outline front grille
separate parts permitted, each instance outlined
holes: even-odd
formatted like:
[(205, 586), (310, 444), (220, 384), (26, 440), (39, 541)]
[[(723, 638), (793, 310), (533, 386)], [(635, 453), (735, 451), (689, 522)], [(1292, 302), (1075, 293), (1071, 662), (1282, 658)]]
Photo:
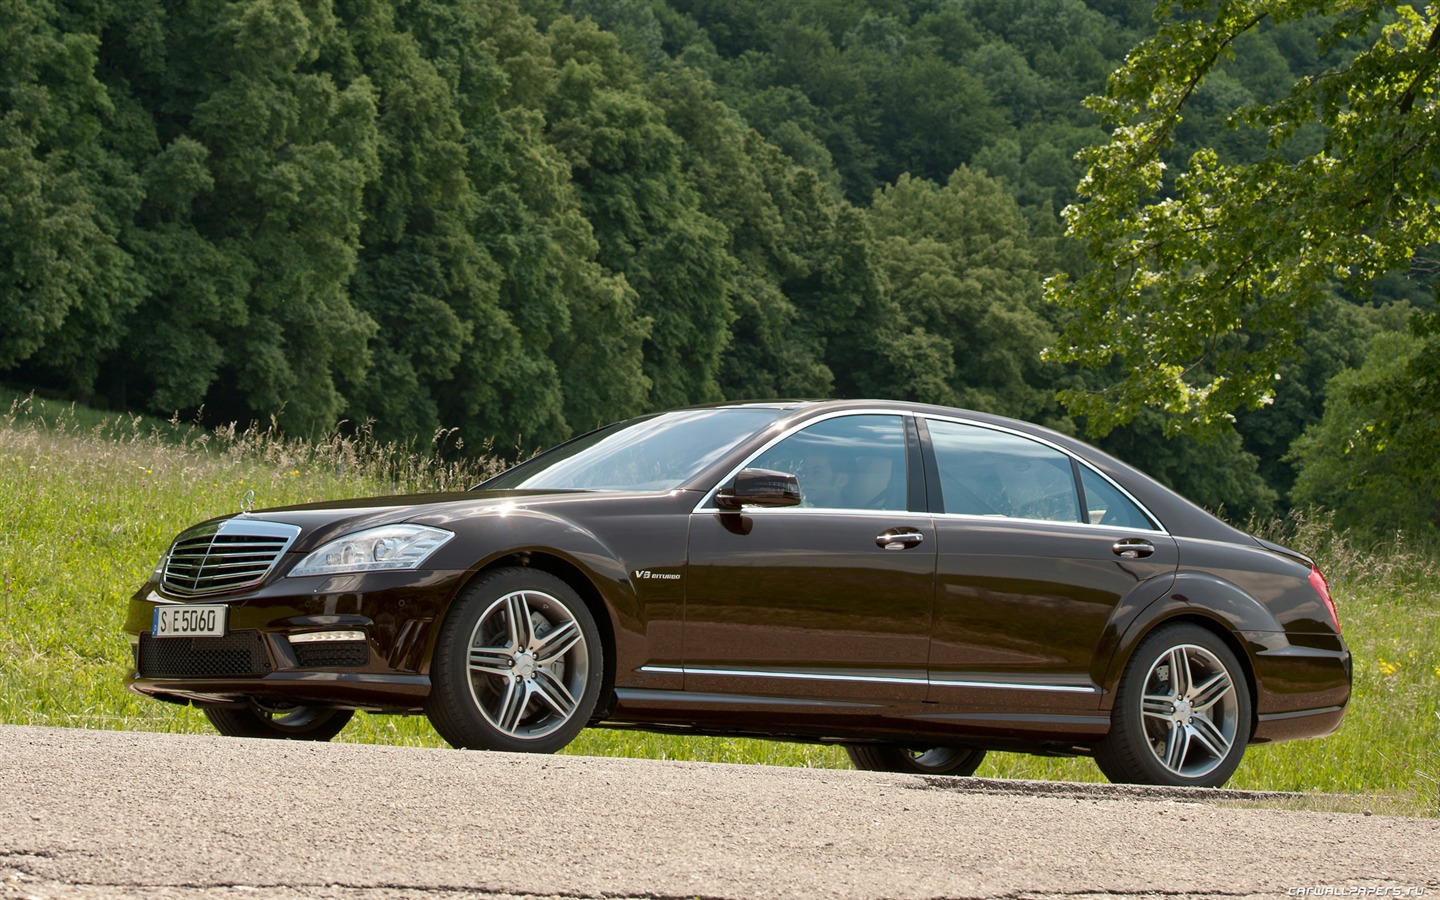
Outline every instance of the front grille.
[(257, 631), (235, 631), (223, 637), (155, 637), (148, 633), (141, 633), (138, 648), (138, 672), (143, 677), (212, 677), (257, 676), (269, 674), (271, 667), (261, 634)]
[(175, 595), (196, 596), (215, 594), (247, 588), (261, 583), (300, 531), (299, 527), (241, 517), (195, 527), (181, 534), (166, 557), (163, 579), (165, 589)]
[(299, 666), (305, 668), (357, 667), (366, 665), (369, 661), (369, 649), (366, 641), (340, 641), (334, 642), (299, 643), (292, 646)]

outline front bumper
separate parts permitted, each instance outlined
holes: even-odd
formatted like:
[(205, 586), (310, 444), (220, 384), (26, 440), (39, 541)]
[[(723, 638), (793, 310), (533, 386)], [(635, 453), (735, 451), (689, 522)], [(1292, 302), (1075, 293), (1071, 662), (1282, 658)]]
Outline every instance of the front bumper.
[[(253, 696), (305, 704), (391, 712), (419, 712), (430, 690), (429, 666), (439, 621), (469, 573), (462, 571), (406, 571), (277, 579), (247, 592), (198, 598), (169, 597), (154, 580), (144, 585), (130, 600), (124, 629), (131, 644), (133, 667), (126, 683), (133, 692), (178, 703), (225, 704)], [(150, 630), (156, 606), (180, 602), (227, 606), (226, 637), (154, 637)], [(291, 642), (296, 635), (340, 637), (339, 641)]]

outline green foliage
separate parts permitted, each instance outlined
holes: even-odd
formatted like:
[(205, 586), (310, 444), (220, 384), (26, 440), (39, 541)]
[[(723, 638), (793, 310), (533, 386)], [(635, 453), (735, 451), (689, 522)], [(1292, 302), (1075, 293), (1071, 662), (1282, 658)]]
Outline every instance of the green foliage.
[(94, 388), (97, 355), (115, 348), (122, 333), (122, 319), (135, 305), (142, 282), (131, 255), (121, 245), (120, 231), (138, 201), (139, 181), (115, 156), (104, 137), (117, 111), (95, 74), (101, 44), (94, 34), (66, 32), (56, 25), (57, 11), (48, 3), (4, 0), (0, 10), (0, 154), (0, 321), (0, 370), (43, 354), (41, 367), (81, 392)]
[(906, 399), (918, 399), (1042, 420), (1051, 406), (1050, 378), (1039, 359), (1039, 351), (1053, 336), (1040, 314), (1039, 275), (1028, 241), (1028, 227), (1014, 202), (996, 181), (962, 166), (943, 187), (906, 176), (877, 196), (869, 214), (897, 313), (895, 331), (886, 336), (901, 370), (890, 392)]
[(1296, 502), (1320, 505), (1335, 510), (1347, 524), (1361, 533), (1379, 535), (1400, 531), (1433, 537), (1440, 526), (1440, 460), (1435, 451), (1440, 435), (1434, 400), (1440, 387), (1440, 331), (1435, 314), (1416, 315), (1412, 332), (1382, 332), (1372, 340), (1363, 366), (1338, 373), (1328, 385), (1324, 416), (1294, 443), (1290, 454), (1301, 466), (1294, 493)]
[[(1233, 419), (1233, 410), (1270, 403), (1282, 364), (1295, 355), (1306, 318), (1323, 302), (1334, 279), (1359, 288), (1386, 272), (1408, 266), (1416, 250), (1440, 238), (1434, 171), (1440, 146), (1433, 138), (1431, 85), (1440, 53), (1440, 31), (1433, 13), (1402, 8), (1380, 25), (1381, 5), (1337, 3), (1320, 0), (1260, 0), (1161, 8), (1165, 18), (1157, 36), (1139, 46), (1091, 105), (1114, 130), (1110, 142), (1085, 152), (1084, 202), (1066, 211), (1071, 233), (1085, 242), (1095, 265), (1077, 278), (1056, 277), (1047, 292), (1068, 314), (1054, 358), (1099, 368), (1120, 359), (1126, 371), (1102, 392), (1069, 391), (1065, 402), (1103, 432), (1148, 406), (1172, 413), (1169, 427), (1200, 429)], [(1221, 65), (1266, 20), (1311, 22), (1328, 15), (1320, 43), (1327, 53), (1273, 103), (1274, 77), (1257, 94), (1229, 89)], [(1263, 138), (1256, 158), (1233, 160), (1206, 146), (1171, 167), (1165, 157), (1183, 122), (1209, 92), (1237, 131)]]
[[(1425, 16), (1321, 17), (1322, 2), (1286, 4), (1207, 58), (1225, 26), (1185, 11), (1161, 22), (1161, 37), (1133, 56), (1094, 111), (1080, 104), (1156, 25), (1144, 2), (871, 0), (705, 3), (688, 0), (240, 0), (215, 8), (147, 0), (0, 0), (0, 376), (117, 408), (225, 422), (272, 421), (292, 434), (319, 434), (341, 419), (390, 440), (418, 440), (455, 428), (457, 447), (499, 446), (513, 456), (646, 409), (741, 398), (873, 395), (962, 404), (1101, 433), (1132, 399), (1176, 407), (1174, 380), (1245, 386), (1231, 365), (1281, 364), (1273, 405), (1238, 417), (1239, 441), (1165, 444), (1158, 419), (1112, 439), (1208, 504), (1260, 511), (1295, 478), (1288, 445), (1321, 415), (1327, 379), (1361, 360), (1354, 348), (1394, 320), (1362, 314), (1351, 297), (1303, 266), (1290, 273), (1303, 337), (1286, 329), (1288, 302), (1192, 303), (1168, 317), (1085, 293), (1091, 314), (1038, 304), (1043, 277), (1060, 272), (1084, 286), (1105, 281), (1059, 224), (1084, 170), (1075, 152), (1108, 139), (1103, 121), (1154, 134), (1133, 172), (1120, 151), (1091, 151), (1091, 189), (1120, 187), (1177, 212), (1246, 184), (1265, 202), (1271, 170), (1295, 192), (1318, 180), (1283, 172), (1310, 159), (1379, 152), (1380, 142), (1325, 143), (1335, 110), (1366, 109), (1366, 66), (1423, 71), (1424, 53), (1411, 52)], [(1173, 238), (1153, 253), (1180, 262), (1191, 243), (1213, 256), (1184, 271), (1197, 278), (1251, 244), (1276, 257), (1306, 240), (1283, 203), (1228, 240)], [(1089, 315), (1116, 325), (1163, 359), (1133, 356), (1093, 374), (1036, 358), (1062, 325), (1124, 351)], [(1146, 113), (1149, 86), (1204, 70), (1180, 112)], [(1376, 284), (1376, 300), (1431, 304), (1424, 287), (1395, 278)], [(1209, 143), (1214, 160), (1179, 180), (1145, 181), (1151, 162), (1177, 170)], [(1056, 389), (1096, 399), (1077, 423), (1054, 407)], [(1386, 239), (1356, 212), (1354, 243)], [(1312, 72), (1333, 73), (1301, 91), (1290, 87)], [(1383, 25), (1390, 50), (1370, 51)], [(1164, 308), (1159, 286), (1138, 295)]]

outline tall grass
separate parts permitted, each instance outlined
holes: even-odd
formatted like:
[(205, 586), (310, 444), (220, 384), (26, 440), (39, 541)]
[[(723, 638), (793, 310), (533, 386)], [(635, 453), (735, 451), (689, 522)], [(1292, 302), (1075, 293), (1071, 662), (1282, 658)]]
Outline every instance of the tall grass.
[[(311, 442), (287, 440), (269, 427), (205, 431), (179, 423), (136, 418), (97, 418), (23, 397), (0, 416), (0, 722), (153, 731), (210, 731), (199, 712), (141, 698), (122, 689), (130, 653), (119, 631), (129, 594), (142, 583), (175, 533), (192, 523), (237, 510), (245, 491), (254, 491), (257, 507), (380, 494), (462, 489), (497, 468), (495, 460), (454, 460), (439, 452), (452, 436), (442, 433), (429, 448), (379, 444), (364, 429)], [(1232, 787), (1350, 793), (1379, 810), (1435, 815), (1440, 809), (1440, 579), (1433, 550), (1413, 546), (1401, 537), (1377, 546), (1357, 541), (1327, 516), (1297, 515), (1283, 521), (1251, 523), (1254, 530), (1315, 556), (1330, 579), (1355, 662), (1355, 694), (1344, 724), (1333, 738), (1250, 748)], [(842, 768), (849, 763), (839, 748), (744, 740), (688, 738), (593, 729), (585, 732), (566, 752)], [(991, 753), (977, 775), (1101, 781), (1092, 761)], [(360, 716), (342, 735), (342, 740), (443, 747), (423, 718)]]

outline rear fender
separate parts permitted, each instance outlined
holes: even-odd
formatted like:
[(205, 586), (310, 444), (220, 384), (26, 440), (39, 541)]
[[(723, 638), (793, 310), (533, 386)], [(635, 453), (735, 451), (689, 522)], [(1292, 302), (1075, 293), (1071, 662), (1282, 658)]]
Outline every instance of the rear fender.
[(1114, 690), (1125, 667), (1140, 641), (1155, 628), (1168, 621), (1182, 618), (1209, 621), (1235, 651), (1253, 684), (1255, 673), (1254, 649), (1240, 635), (1244, 632), (1283, 632), (1283, 628), (1269, 610), (1237, 585), (1209, 573), (1189, 571), (1178, 573), (1169, 591), (1141, 610), (1124, 630), (1109, 661), (1102, 684), (1108, 687), (1101, 708), (1110, 708), (1113, 704)]

